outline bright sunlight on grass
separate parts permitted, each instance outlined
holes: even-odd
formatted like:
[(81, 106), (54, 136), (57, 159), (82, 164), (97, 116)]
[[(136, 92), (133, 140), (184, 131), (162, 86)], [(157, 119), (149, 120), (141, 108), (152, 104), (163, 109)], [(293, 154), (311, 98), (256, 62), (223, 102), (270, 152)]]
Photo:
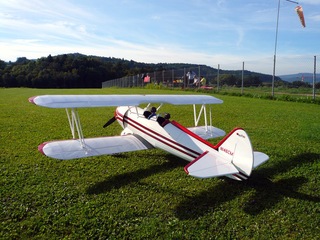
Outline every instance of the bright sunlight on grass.
[[(320, 167), (320, 138), (319, 105), (303, 103), (276, 101), (235, 96), (214, 95), (225, 102), (220, 105), (212, 105), (214, 125), (228, 132), (235, 127), (242, 127), (247, 131), (256, 150), (264, 152), (270, 156), (270, 161), (256, 169), (248, 181), (239, 182), (221, 178), (199, 180), (186, 175), (183, 169), (187, 162), (157, 149), (146, 151), (66, 161), (53, 160), (42, 155), (36, 150), (38, 145), (48, 140), (67, 139), (71, 137), (66, 115), (64, 109), (48, 109), (29, 104), (28, 98), (35, 95), (50, 94), (190, 94), (190, 92), (150, 89), (80, 89), (67, 90), (25, 89), (0, 89), (0, 129), (1, 156), (0, 161), (0, 180), (1, 184), (0, 197), (0, 239), (316, 239), (320, 234), (320, 189), (318, 180)], [(121, 128), (115, 123), (105, 130), (101, 127), (113, 114), (114, 108), (79, 109), (85, 137), (120, 134)], [(162, 107), (170, 112), (173, 119), (186, 126), (192, 126), (192, 106), (173, 106), (167, 105)]]

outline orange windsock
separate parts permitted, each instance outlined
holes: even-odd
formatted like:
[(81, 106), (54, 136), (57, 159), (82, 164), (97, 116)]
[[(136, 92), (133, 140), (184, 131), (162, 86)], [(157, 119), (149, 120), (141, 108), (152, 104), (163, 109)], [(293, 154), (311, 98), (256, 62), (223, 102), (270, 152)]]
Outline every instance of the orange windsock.
[(303, 27), (306, 27), (304, 17), (303, 10), (302, 6), (297, 6), (295, 9), (300, 19), (301, 23)]

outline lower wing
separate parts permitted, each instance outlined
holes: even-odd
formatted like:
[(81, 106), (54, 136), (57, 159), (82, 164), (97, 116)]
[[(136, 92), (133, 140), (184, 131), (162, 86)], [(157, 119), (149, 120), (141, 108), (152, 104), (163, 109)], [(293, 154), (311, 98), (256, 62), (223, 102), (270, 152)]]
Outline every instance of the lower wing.
[(109, 155), (118, 153), (129, 152), (134, 151), (145, 150), (153, 147), (147, 143), (145, 143), (133, 135), (127, 135), (125, 136), (116, 136), (108, 137), (90, 138), (84, 139), (81, 141), (77, 139), (71, 140), (67, 140), (47, 142), (41, 144), (38, 148), (40, 152), (49, 157), (64, 160), (68, 160), (72, 159), (103, 155)]
[(225, 136), (226, 132), (221, 129), (211, 126), (199, 126), (195, 127), (189, 127), (188, 130), (190, 130), (190, 131), (204, 139), (217, 138), (223, 136)]

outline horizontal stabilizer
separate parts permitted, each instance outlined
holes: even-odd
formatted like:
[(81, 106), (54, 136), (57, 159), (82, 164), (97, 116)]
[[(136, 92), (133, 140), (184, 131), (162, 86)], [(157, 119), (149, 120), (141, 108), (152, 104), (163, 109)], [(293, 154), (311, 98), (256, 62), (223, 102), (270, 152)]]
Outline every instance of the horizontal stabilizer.
[(227, 133), (221, 129), (211, 126), (199, 126), (195, 127), (191, 127), (187, 129), (204, 139), (217, 138), (225, 135)]
[(202, 178), (206, 178), (217, 177), (226, 175), (231, 174), (238, 173), (238, 171), (236, 167), (231, 163), (226, 160), (223, 159), (218, 157), (218, 155), (214, 155), (214, 154), (207, 151), (201, 155), (193, 161), (187, 165), (184, 169), (186, 173), (194, 177)]
[(83, 145), (79, 139), (72, 140), (54, 141), (41, 144), (38, 148), (40, 152), (49, 157), (64, 160), (68, 160), (72, 159), (103, 155), (109, 155), (118, 153), (136, 151), (141, 150), (145, 150), (149, 148), (145, 145), (137, 138), (133, 135), (122, 136), (104, 137), (83, 139)]
[(260, 152), (254, 152), (254, 161), (253, 168), (257, 168), (257, 167), (265, 162), (269, 159), (269, 156), (264, 153)]

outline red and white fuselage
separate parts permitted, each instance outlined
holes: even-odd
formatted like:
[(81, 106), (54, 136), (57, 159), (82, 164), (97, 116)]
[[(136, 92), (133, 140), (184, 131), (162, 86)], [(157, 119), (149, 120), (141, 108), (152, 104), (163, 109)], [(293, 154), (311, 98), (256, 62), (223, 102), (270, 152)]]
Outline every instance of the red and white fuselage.
[[(156, 117), (149, 119), (144, 116), (144, 110), (138, 107), (117, 107), (115, 115), (119, 123), (124, 129), (121, 135), (133, 134), (141, 137), (151, 145), (156, 148), (158, 148), (191, 162), (185, 169), (188, 174), (190, 170), (198, 177), (207, 177), (214, 172), (215, 176), (224, 175), (233, 179), (239, 180), (243, 180), (248, 178), (254, 165), (253, 159), (262, 153), (254, 153), (249, 139), (246, 133), (241, 129), (236, 129), (215, 146), (192, 132), (175, 121), (168, 122), (162, 127), (157, 121)], [(239, 154), (239, 146), (245, 154)], [(203, 173), (204, 168), (209, 173)], [(238, 156), (242, 159), (237, 160)]]
[(143, 114), (144, 110), (138, 107), (133, 107), (121, 106), (116, 109), (116, 118), (118, 122), (124, 129), (121, 135), (134, 134), (140, 136), (153, 146), (153, 147), (161, 149), (188, 161), (192, 161), (196, 158), (200, 156), (203, 152), (208, 151), (214, 147), (212, 144), (206, 141), (176, 122), (175, 121), (169, 122), (164, 126), (161, 126), (157, 121), (155, 116), (148, 120)]

